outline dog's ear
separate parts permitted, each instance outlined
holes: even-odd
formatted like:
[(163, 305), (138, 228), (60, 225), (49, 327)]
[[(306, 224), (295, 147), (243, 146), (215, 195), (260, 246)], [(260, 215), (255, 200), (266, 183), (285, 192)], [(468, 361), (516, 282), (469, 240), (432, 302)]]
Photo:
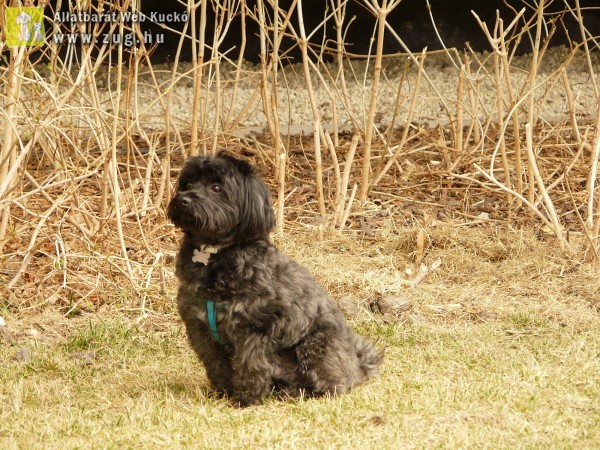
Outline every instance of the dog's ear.
[(271, 203), (270, 193), (266, 185), (255, 172), (251, 165), (245, 163), (249, 168), (250, 172), (244, 175), (244, 182), (242, 187), (243, 195), (243, 204), (242, 215), (238, 229), (238, 240), (248, 240), (266, 238), (275, 225), (275, 218)]
[(227, 161), (235, 167), (244, 175), (248, 175), (254, 173), (255, 171), (252, 165), (244, 160), (238, 159), (222, 151), (217, 154), (217, 159), (222, 159)]

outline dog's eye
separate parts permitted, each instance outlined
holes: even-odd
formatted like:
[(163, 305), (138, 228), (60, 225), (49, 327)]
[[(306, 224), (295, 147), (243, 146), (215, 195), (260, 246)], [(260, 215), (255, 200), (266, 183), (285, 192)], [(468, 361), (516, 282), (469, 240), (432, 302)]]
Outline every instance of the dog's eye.
[(212, 192), (217, 193), (221, 193), (222, 189), (220, 185), (216, 184), (213, 184), (210, 189), (211, 189)]

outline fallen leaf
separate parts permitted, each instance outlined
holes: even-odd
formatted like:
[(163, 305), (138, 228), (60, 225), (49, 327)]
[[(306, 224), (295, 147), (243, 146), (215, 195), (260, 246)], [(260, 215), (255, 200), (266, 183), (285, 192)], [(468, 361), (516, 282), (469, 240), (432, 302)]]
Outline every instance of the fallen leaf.
[(386, 423), (386, 419), (384, 416), (380, 415), (374, 415), (367, 420), (373, 425), (377, 426), (382, 425)]
[(31, 336), (37, 338), (39, 335), (40, 334), (39, 331), (33, 328), (31, 328), (26, 332)]
[(25, 363), (29, 363), (30, 362), (32, 358), (32, 354), (30, 349), (26, 347), (21, 347), (15, 354), (13, 358), (14, 360)]
[(400, 295), (398, 296), (385, 296), (381, 298), (376, 301), (376, 305), (380, 312), (384, 315), (390, 315), (397, 316), (403, 313), (412, 309), (413, 305), (411, 301), (405, 296)]
[(0, 340), (2, 340), (8, 343), (12, 343), (16, 342), (16, 340), (13, 334), (9, 332), (4, 328), (0, 328)]
[(337, 302), (339, 309), (347, 316), (352, 317), (357, 316), (361, 313), (362, 309), (360, 305), (356, 301), (349, 297), (341, 297)]
[(85, 350), (87, 351), (74, 352), (70, 354), (71, 357), (77, 360), (82, 364), (86, 365), (91, 364), (95, 361), (96, 357), (96, 351), (94, 350)]

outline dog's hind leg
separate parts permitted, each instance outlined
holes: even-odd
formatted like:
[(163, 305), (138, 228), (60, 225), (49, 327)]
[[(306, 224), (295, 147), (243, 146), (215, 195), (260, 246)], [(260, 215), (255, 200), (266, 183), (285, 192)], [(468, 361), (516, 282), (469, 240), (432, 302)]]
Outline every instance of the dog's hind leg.
[(371, 343), (352, 332), (357, 356), (359, 360), (360, 367), (366, 379), (376, 374), (380, 365), (383, 361), (384, 353), (382, 350), (376, 350)]
[(340, 394), (345, 392), (355, 385), (365, 381), (367, 377), (364, 372), (356, 349), (354, 345), (353, 333), (345, 327), (334, 324), (321, 324), (297, 345), (296, 352), (300, 374), (305, 381), (306, 387), (314, 395), (322, 395), (327, 393)]

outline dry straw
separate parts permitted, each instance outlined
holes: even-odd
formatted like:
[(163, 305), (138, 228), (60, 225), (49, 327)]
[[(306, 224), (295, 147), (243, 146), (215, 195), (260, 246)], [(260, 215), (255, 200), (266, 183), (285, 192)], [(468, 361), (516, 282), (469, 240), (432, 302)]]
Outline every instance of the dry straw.
[[(592, 120), (579, 116), (573, 91), (571, 64), (583, 58), (595, 95), (599, 95), (593, 59), (600, 45), (580, 20), (585, 14), (578, 2), (550, 15), (543, 0), (532, 9), (526, 1), (507, 26), (499, 15), (492, 24), (475, 17), (492, 49), (490, 56), (446, 47), (435, 56), (446, 59), (456, 71), (457, 87), (454, 93), (442, 92), (428, 72), (431, 52), (411, 53), (387, 18), (402, 3), (398, 0), (362, 0), (365, 13), (376, 18), (371, 52), (362, 58), (368, 62), (364, 74), (357, 71), (344, 39), (353, 18), (346, 15), (348, 0), (329, 0), (321, 24), (307, 30), (302, 0), (295, 0), (286, 11), (277, 0), (259, 0), (252, 9), (244, 0), (187, 1), (190, 20), (180, 31), (174, 61), (168, 68), (151, 63), (152, 44), (141, 45), (130, 51), (116, 44), (86, 45), (60, 53), (53, 43), (38, 49), (0, 46), (7, 64), (0, 67), (0, 250), (0, 277), (11, 298), (58, 298), (72, 310), (73, 302), (99, 302), (105, 290), (132, 287), (143, 294), (143, 310), (166, 289), (163, 265), (169, 262), (175, 235), (163, 213), (183, 156), (213, 152), (221, 148), (256, 156), (275, 186), (278, 233), (283, 233), (287, 210), (291, 220), (318, 216), (320, 226), (347, 231), (373, 205), (366, 200), (377, 198), (385, 203), (417, 201), (416, 193), (440, 191), (439, 203), (427, 199), (419, 203), (442, 207), (451, 194), (462, 205), (477, 205), (480, 197), (502, 195), (499, 220), (510, 226), (528, 221), (552, 234), (564, 252), (578, 252), (567, 232), (585, 234), (588, 246), (578, 254), (594, 259), (599, 252), (600, 196), (597, 180), (600, 151), (600, 113), (594, 110)], [(549, 39), (564, 15), (579, 19), (580, 27), (559, 67), (541, 73)], [(236, 22), (241, 28), (241, 53), (248, 39), (246, 28), (248, 21), (259, 23), (260, 65), (250, 66), (221, 46)], [(285, 87), (291, 74), (303, 80), (308, 107), (303, 122), (311, 124), (312, 137), (298, 141), (291, 133), (291, 92)], [(143, 35), (139, 23), (72, 23), (71, 33)], [(418, 122), (417, 110), (424, 83), (446, 117), (431, 129)], [(562, 88), (565, 99), (564, 116), (551, 124), (541, 119), (546, 91)], [(252, 139), (238, 136), (246, 120), (258, 107), (264, 115), (266, 134)], [(175, 90), (188, 88), (190, 119), (187, 126), (176, 120)], [(396, 102), (390, 124), (379, 123), (382, 89), (393, 88)], [(302, 56), (297, 67), (286, 66), (280, 47), (284, 37), (293, 39)], [(513, 64), (517, 45), (529, 41), (532, 51), (526, 77)], [(360, 79), (367, 99), (361, 111), (353, 105), (349, 84)], [(386, 33), (407, 51), (401, 55), (383, 55), (383, 40)], [(311, 38), (334, 26), (337, 41), (313, 45)], [(140, 2), (114, 1), (110, 5), (119, 11), (138, 11)], [(329, 129), (321, 108), (324, 101), (330, 105), (334, 126)], [(495, 105), (485, 104), (482, 90), (491, 87), (495, 92)], [(189, 71), (178, 56), (188, 47), (193, 57)], [(389, 60), (402, 67), (400, 79), (389, 76)], [(347, 116), (350, 138), (340, 133), (340, 116)], [(252, 96), (241, 98), (241, 85), (253, 84)], [(152, 100), (144, 104), (139, 100), (143, 89), (153, 92)], [(435, 28), (436, 8), (426, 1)], [(333, 64), (324, 56), (333, 54)], [(458, 212), (472, 218), (467, 210)]]

